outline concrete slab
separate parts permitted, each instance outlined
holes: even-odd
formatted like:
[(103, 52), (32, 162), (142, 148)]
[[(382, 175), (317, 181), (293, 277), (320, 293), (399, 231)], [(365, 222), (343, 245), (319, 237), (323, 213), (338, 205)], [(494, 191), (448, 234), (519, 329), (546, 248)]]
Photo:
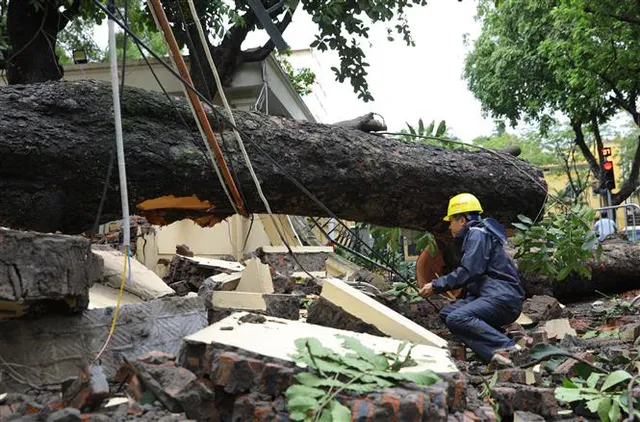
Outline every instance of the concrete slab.
[(212, 291), (209, 302), (204, 304), (210, 310), (209, 315), (209, 323), (215, 322), (239, 310), (246, 310), (265, 315), (284, 318), (290, 320), (299, 320), (300, 311), (300, 297), (286, 294), (268, 294), (240, 292)]
[(262, 293), (242, 292), (213, 291), (211, 295), (211, 306), (214, 308), (227, 308), (249, 310), (253, 310), (266, 311), (266, 304)]
[[(11, 364), (11, 368), (29, 383), (36, 385), (47, 383), (59, 383), (70, 377), (76, 377), (80, 369), (93, 359), (102, 347), (107, 337), (114, 308), (86, 310), (82, 315), (49, 315), (45, 318), (25, 320), (0, 321), (0, 362)], [(133, 358), (153, 350), (160, 350), (174, 354), (178, 353), (184, 336), (194, 333), (207, 326), (206, 311), (201, 298), (168, 298), (121, 306), (116, 329), (108, 348), (101, 358), (106, 377), (112, 377), (120, 366), (122, 355)], [(0, 365), (0, 392), (21, 392), (30, 387), (17, 382), (15, 378), (5, 373), (6, 365)]]
[(77, 302), (74, 306), (80, 309), (85, 309), (88, 303), (88, 291), (92, 284), (100, 279), (104, 262), (100, 257), (90, 253), (90, 243), (88, 239), (78, 236), (73, 236), (20, 231), (0, 227), (0, 301), (15, 302), (30, 304), (42, 301), (61, 301)]
[[(146, 300), (155, 299), (166, 296), (175, 295), (176, 292), (170, 287), (156, 274), (145, 266), (135, 258), (131, 258), (131, 276), (125, 285), (125, 290), (137, 296)], [(93, 245), (92, 251), (103, 258), (104, 262), (104, 266), (102, 278), (102, 283), (115, 288), (119, 288), (122, 278), (125, 256), (122, 252), (113, 249), (109, 247)]]
[(326, 278), (327, 276), (327, 272), (325, 271), (309, 271), (309, 273), (302, 271), (296, 271), (291, 274), (292, 277), (297, 278), (306, 279), (310, 278), (309, 274), (314, 277), (317, 278)]
[[(291, 246), (291, 249), (294, 254), (321, 253), (333, 253), (334, 251), (333, 247), (321, 246)], [(268, 245), (261, 248), (264, 253), (273, 254), (288, 254), (289, 252), (286, 246), (270, 246)]]
[[(352, 332), (273, 317), (267, 317), (264, 323), (243, 323), (239, 321), (249, 313), (238, 312), (214, 324), (184, 338), (186, 343), (207, 345), (218, 344), (225, 348), (240, 349), (250, 353), (271, 358), (282, 361), (293, 362), (291, 355), (296, 353), (296, 339), (312, 337), (320, 340), (323, 346), (330, 348), (339, 353), (348, 353), (343, 347), (339, 335), (352, 337), (357, 339), (364, 345), (378, 352), (395, 353), (402, 341), (393, 339)], [(410, 354), (419, 365), (402, 370), (407, 372), (430, 370), (440, 374), (451, 374), (458, 373), (458, 369), (450, 357), (448, 350), (427, 345), (416, 345)]]
[(194, 262), (201, 266), (211, 268), (218, 268), (227, 270), (235, 272), (242, 272), (245, 267), (241, 264), (237, 262), (215, 259), (197, 256), (193, 257), (182, 257)]
[[(88, 309), (97, 309), (102, 308), (115, 307), (116, 305), (119, 293), (119, 289), (118, 289), (98, 283), (93, 285), (89, 291), (89, 304)], [(121, 302), (122, 305), (140, 303), (144, 302), (144, 300), (134, 294), (124, 291)]]
[(253, 258), (245, 262), (246, 267), (243, 272), (239, 283), (236, 289), (239, 292), (264, 293), (274, 293), (274, 288), (269, 266), (262, 263), (258, 258)]
[(292, 256), (284, 246), (265, 246), (255, 251), (255, 255), (264, 263), (268, 264), (277, 272), (285, 276), (292, 276), (292, 274), (306, 271), (313, 272), (326, 272), (326, 262), (328, 257), (334, 250), (330, 247), (318, 247), (300, 246), (291, 248), (295, 258)]
[(380, 303), (356, 289), (337, 279), (329, 278), (324, 281), (321, 296), (350, 314), (369, 324), (373, 325), (382, 332), (395, 339), (410, 341), (414, 343), (444, 348), (448, 347), (446, 341), (428, 330)]

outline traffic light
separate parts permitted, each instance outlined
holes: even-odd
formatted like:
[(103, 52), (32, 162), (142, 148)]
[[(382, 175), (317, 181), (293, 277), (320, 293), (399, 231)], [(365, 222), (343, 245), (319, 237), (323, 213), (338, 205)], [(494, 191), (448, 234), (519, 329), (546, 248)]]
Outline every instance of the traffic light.
[(603, 163), (604, 183), (604, 187), (609, 190), (613, 190), (616, 186), (615, 182), (614, 167), (612, 161), (606, 161)]

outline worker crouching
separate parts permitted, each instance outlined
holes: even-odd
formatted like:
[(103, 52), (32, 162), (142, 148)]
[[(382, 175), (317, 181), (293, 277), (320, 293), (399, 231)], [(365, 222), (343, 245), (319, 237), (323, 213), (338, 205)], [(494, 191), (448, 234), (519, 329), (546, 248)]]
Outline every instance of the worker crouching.
[(470, 348), (485, 362), (493, 361), (499, 365), (511, 366), (509, 359), (496, 351), (517, 347), (512, 339), (503, 334), (501, 327), (513, 323), (521, 313), (525, 294), (514, 263), (506, 253), (503, 246), (506, 239), (504, 228), (496, 220), (489, 218), (481, 219), (482, 208), (478, 199), (471, 194), (463, 193), (450, 199), (447, 216), (443, 220), (450, 222), (450, 230), (453, 237), (462, 240), (462, 258), (461, 265), (450, 273), (424, 285), (419, 293), (425, 297), (465, 287), (467, 294), (465, 298), (443, 308), (439, 314), (447, 327), (457, 338)]

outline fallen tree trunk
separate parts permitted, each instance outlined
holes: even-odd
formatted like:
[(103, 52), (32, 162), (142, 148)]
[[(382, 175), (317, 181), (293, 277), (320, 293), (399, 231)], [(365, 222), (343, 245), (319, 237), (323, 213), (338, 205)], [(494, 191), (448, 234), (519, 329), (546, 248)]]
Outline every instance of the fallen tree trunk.
[(585, 297), (596, 295), (597, 291), (608, 294), (624, 292), (640, 288), (640, 245), (620, 239), (606, 240), (602, 245), (603, 249), (600, 259), (591, 261), (588, 265), (592, 273), (591, 280), (572, 273), (566, 280), (551, 282), (540, 275), (532, 274), (520, 274), (528, 296), (544, 294), (552, 295), (562, 301), (569, 303)]
[[(248, 152), (273, 211), (280, 214), (325, 216), (326, 212), (300, 191), (255, 145), (263, 149), (341, 218), (389, 226), (432, 230), (442, 225), (449, 197), (461, 192), (471, 192), (479, 196), (487, 213), (508, 224), (520, 214), (536, 217), (545, 199), (546, 185), (539, 168), (510, 156), (462, 150), (450, 150), (399, 141), (351, 129), (238, 111), (233, 113), (244, 136)], [(93, 81), (81, 81), (5, 87), (0, 89), (0, 223), (14, 228), (77, 233), (92, 227), (100, 201), (111, 151), (115, 144), (110, 85)], [(166, 98), (159, 94), (127, 87), (123, 101), (123, 118), (129, 199), (133, 212), (144, 215), (153, 223), (162, 224), (189, 217), (205, 226), (234, 214), (208, 160), (197, 145), (202, 144), (184, 101), (177, 101), (180, 110), (191, 126), (186, 128)], [(213, 118), (213, 122), (251, 213), (265, 211), (228, 128)], [(116, 175), (110, 182), (101, 222), (120, 218), (120, 201)]]

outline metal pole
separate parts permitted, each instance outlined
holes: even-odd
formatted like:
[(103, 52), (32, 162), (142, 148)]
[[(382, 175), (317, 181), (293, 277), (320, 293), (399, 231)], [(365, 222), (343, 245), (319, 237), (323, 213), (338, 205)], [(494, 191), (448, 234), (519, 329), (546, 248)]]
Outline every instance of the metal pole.
[[(114, 112), (116, 139), (117, 162), (119, 175), (121, 199), (123, 223), (123, 245), (125, 254), (129, 256), (130, 250), (130, 222), (127, 183), (123, 141), (123, 134), (121, 116), (121, 109), (119, 88), (116, 43), (114, 21), (110, 18), (108, 22), (110, 67)], [(115, 0), (110, 0), (109, 5), (111, 12), (115, 13)]]
[[(609, 189), (607, 189), (607, 205), (608, 207), (612, 207), (612, 201), (611, 190)], [(613, 215), (613, 211), (614, 210), (610, 209), (608, 211), (608, 218), (613, 220), (612, 215)]]

